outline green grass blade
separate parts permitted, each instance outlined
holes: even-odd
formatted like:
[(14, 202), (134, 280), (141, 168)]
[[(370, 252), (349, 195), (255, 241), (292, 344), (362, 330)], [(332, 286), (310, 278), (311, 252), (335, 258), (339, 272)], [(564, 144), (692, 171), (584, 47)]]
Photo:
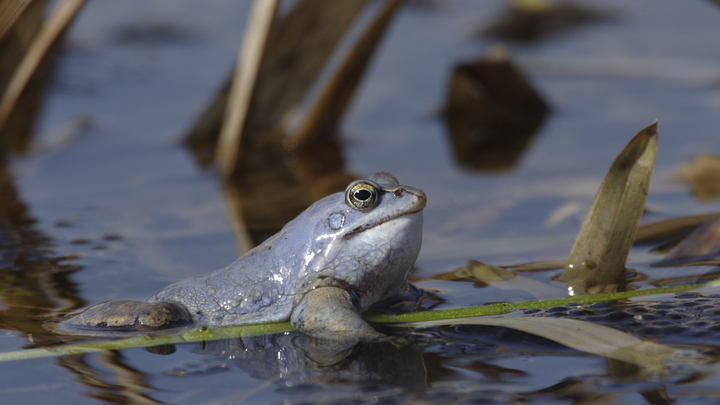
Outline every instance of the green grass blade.
[(619, 300), (646, 295), (674, 293), (707, 287), (715, 283), (695, 284), (639, 290), (605, 294), (601, 294), (526, 301), (514, 303), (500, 303), (480, 306), (418, 312), (395, 314), (372, 312), (365, 313), (363, 317), (372, 322), (385, 323), (419, 322), (482, 316), (486, 316), (506, 314), (517, 310), (540, 309), (572, 304), (587, 304), (608, 301)]
[(139, 336), (130, 338), (79, 344), (73, 344), (0, 353), (0, 362), (47, 357), (53, 357), (74, 354), (135, 348), (140, 348), (171, 344), (191, 343), (224, 339), (265, 335), (285, 332), (293, 330), (289, 322), (251, 325), (201, 330), (195, 329), (180, 335), (164, 336)]

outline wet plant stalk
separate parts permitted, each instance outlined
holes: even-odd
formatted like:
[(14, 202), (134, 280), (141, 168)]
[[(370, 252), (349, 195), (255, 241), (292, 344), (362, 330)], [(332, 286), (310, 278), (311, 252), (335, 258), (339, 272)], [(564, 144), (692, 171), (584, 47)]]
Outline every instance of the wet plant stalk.
[[(201, 330), (195, 329), (180, 335), (166, 336), (143, 336), (109, 341), (31, 349), (0, 353), (0, 362), (46, 357), (62, 356), (72, 354), (132, 348), (160, 346), (158, 345), (191, 343), (241, 337), (245, 337), (288, 332), (293, 330), (289, 322), (239, 326)], [(639, 290), (634, 291), (543, 300), (537, 300), (515, 303), (501, 303), (490, 305), (399, 314), (379, 313), (367, 313), (363, 315), (369, 322), (392, 324), (399, 327), (407, 327), (409, 323), (506, 314), (518, 310), (551, 307), (572, 304), (583, 304), (624, 299), (647, 295), (673, 293), (708, 287), (719, 287), (720, 282), (712, 282), (707, 284), (696, 284)]]

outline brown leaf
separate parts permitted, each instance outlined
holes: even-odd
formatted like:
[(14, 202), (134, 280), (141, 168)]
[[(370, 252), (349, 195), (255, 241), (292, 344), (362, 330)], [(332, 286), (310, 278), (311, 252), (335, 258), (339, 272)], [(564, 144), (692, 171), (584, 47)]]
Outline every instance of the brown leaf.
[(716, 258), (720, 253), (720, 218), (714, 218), (697, 228), (677, 245), (660, 261), (652, 264), (653, 267), (685, 266), (688, 265), (712, 265), (719, 262)]
[(623, 283), (622, 277), (625, 262), (629, 253), (644, 206), (654, 165), (657, 148), (657, 123), (653, 123), (639, 132), (626, 146), (613, 163), (603, 181), (575, 242), (566, 266), (559, 279), (567, 282), (569, 295), (589, 294), (592, 287)]
[(691, 231), (706, 222), (714, 218), (720, 218), (720, 213), (713, 213), (709, 214), (705, 214), (674, 218), (653, 222), (639, 226), (635, 235), (635, 244), (647, 244), (652, 242), (677, 236)]

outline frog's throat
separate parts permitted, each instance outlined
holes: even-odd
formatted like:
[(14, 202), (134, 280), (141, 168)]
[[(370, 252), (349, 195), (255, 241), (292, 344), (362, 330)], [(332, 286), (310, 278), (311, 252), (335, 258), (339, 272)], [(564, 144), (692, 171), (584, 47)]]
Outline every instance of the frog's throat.
[(421, 207), (415, 210), (402, 213), (402, 214), (383, 217), (378, 220), (371, 223), (362, 225), (345, 234), (343, 237), (343, 240), (349, 240), (363, 232), (385, 223), (386, 223), (401, 217), (410, 215), (415, 214), (422, 211), (424, 207)]

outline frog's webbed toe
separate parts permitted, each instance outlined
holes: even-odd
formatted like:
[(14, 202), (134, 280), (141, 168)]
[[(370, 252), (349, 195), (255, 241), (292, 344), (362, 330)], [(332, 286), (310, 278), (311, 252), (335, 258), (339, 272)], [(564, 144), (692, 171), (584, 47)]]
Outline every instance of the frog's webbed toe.
[(385, 336), (372, 328), (362, 317), (353, 304), (349, 293), (341, 288), (333, 287), (320, 287), (306, 293), (302, 300), (294, 310), (291, 316), (291, 323), (295, 329), (315, 337), (341, 339), (359, 338), (364, 340), (381, 338)]
[(67, 334), (97, 334), (104, 331), (114, 332), (153, 331), (187, 325), (192, 323), (192, 319), (187, 309), (179, 303), (168, 301), (155, 301), (151, 302), (138, 300), (121, 299), (101, 303), (91, 307), (79, 314), (54, 326), (52, 330)]

